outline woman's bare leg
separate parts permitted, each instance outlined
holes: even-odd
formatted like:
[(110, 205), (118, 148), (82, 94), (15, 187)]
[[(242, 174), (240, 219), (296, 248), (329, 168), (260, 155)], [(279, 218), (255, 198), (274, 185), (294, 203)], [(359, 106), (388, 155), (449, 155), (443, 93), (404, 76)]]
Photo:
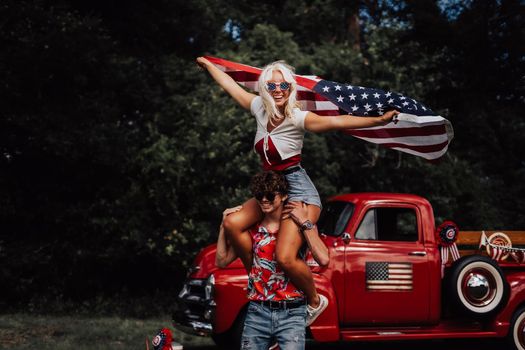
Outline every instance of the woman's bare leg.
[[(296, 287), (304, 292), (309, 305), (316, 308), (319, 304), (319, 296), (316, 290), (311, 271), (304, 261), (298, 257), (299, 250), (305, 242), (305, 238), (301, 233), (298, 226), (294, 223), (292, 219), (284, 219), (281, 224), (276, 246), (276, 258), (278, 263)], [(312, 223), (316, 223), (319, 217), (321, 209), (314, 205), (308, 205), (308, 218)]]
[(255, 224), (263, 219), (263, 214), (257, 201), (253, 198), (251, 198), (242, 205), (243, 208), (239, 211), (226, 216), (223, 223), (226, 235), (232, 245), (235, 252), (240, 258), (248, 272), (251, 270), (252, 260), (252, 238), (246, 231)]

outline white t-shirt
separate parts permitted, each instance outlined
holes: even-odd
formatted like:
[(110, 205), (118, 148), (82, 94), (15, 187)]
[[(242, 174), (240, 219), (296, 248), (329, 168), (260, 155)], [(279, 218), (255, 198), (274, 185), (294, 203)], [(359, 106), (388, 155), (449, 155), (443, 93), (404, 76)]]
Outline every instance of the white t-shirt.
[(306, 116), (309, 111), (302, 111), (298, 108), (294, 108), (292, 117), (286, 117), (283, 122), (270, 132), (267, 131), (268, 120), (268, 116), (264, 108), (261, 97), (257, 96), (252, 100), (250, 108), (252, 114), (255, 118), (257, 123), (257, 129), (254, 141), (254, 146), (262, 139), (264, 139), (264, 150), (267, 151), (268, 138), (270, 137), (280, 156), (284, 160), (298, 154), (301, 154), (305, 131), (304, 125)]

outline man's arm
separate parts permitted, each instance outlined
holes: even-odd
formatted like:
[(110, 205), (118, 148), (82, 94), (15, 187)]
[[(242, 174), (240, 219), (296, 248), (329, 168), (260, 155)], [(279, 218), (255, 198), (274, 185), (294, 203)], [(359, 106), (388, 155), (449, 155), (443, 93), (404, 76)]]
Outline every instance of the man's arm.
[[(228, 242), (225, 235), (224, 230), (223, 223), (221, 222), (217, 243), (215, 263), (217, 267), (224, 268), (232, 262), (237, 258), (237, 256), (232, 246)], [(237, 206), (237, 207), (226, 209), (223, 213), (223, 220), (228, 215), (232, 213), (240, 210), (243, 206)]]
[[(319, 236), (318, 230), (316, 224), (310, 229), (302, 230), (303, 235), (314, 258), (320, 266), (327, 266), (330, 260), (328, 248), (326, 246)], [(308, 220), (308, 216), (307, 205), (301, 202), (291, 202), (286, 205), (286, 209), (291, 210), (288, 215), (299, 227)]]

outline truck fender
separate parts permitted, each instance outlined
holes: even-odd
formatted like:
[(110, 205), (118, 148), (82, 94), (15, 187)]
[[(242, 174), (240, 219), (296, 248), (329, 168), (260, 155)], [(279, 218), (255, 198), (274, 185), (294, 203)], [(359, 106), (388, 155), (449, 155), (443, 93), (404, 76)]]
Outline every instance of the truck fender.
[(338, 313), (338, 301), (330, 280), (321, 275), (314, 274), (314, 279), (317, 290), (318, 293), (327, 297), (329, 303), (325, 310), (315, 321), (310, 327), (311, 334), (315, 340), (325, 342), (338, 341), (340, 336)]
[(214, 272), (215, 280), (214, 297), (216, 304), (215, 315), (213, 323), (213, 332), (217, 334), (227, 332), (233, 325), (239, 314), (248, 302), (246, 294), (247, 280), (248, 278), (244, 270), (241, 271), (234, 269), (232, 270), (218, 270)]

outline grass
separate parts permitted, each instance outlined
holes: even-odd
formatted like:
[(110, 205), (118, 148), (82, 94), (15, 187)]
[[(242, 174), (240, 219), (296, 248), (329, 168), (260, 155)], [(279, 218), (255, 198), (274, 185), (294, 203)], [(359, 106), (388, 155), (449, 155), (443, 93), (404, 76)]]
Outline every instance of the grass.
[(120, 349), (145, 349), (145, 338), (152, 339), (160, 328), (166, 327), (172, 330), (175, 341), (184, 345), (185, 349), (189, 347), (211, 347), (212, 343), (211, 339), (186, 335), (174, 329), (169, 316), (157, 318), (143, 319), (112, 317), (63, 316), (35, 315), (17, 313), (0, 315), (0, 349), (20, 350), (25, 349), (52, 349), (56, 350), (69, 349), (79, 350)]

